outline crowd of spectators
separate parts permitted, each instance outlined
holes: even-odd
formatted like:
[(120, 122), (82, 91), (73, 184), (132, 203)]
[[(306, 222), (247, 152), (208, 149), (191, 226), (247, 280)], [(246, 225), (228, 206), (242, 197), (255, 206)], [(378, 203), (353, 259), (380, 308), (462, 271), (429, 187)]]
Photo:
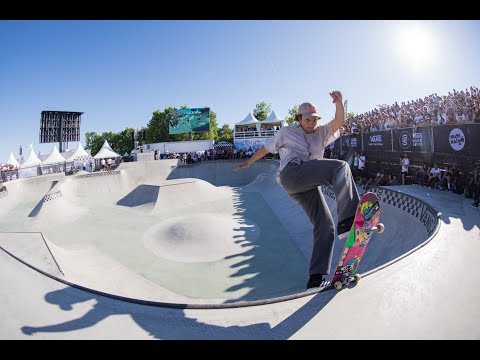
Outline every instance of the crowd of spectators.
[(417, 99), (385, 106), (377, 108), (362, 114), (352, 117), (348, 117), (344, 125), (341, 129), (341, 135), (358, 134), (400, 128), (429, 126), (434, 125), (472, 123), (480, 123), (480, 92), (477, 87), (472, 86), (468, 89), (458, 91), (454, 89), (446, 95), (440, 96), (436, 93)]
[[(423, 163), (420, 167), (409, 169), (408, 173), (411, 175), (408, 184), (414, 184), (442, 191), (448, 191), (459, 194), (463, 194), (466, 198), (470, 198), (474, 201), (470, 205), (478, 209), (480, 202), (480, 168), (475, 168), (472, 174), (462, 174), (458, 168), (454, 164), (441, 167), (438, 163), (434, 163), (431, 167), (427, 163)], [(356, 162), (351, 163), (352, 173), (357, 184), (362, 188), (368, 190), (373, 186), (405, 185), (406, 183), (403, 177), (404, 172), (389, 172), (385, 170), (381, 170), (373, 175), (364, 168), (361, 169), (359, 165), (360, 161)], [(356, 153), (356, 157), (360, 156)], [(401, 166), (404, 166), (402, 162)]]
[[(237, 149), (233, 147), (228, 147), (216, 148), (202, 151), (198, 151), (179, 153), (169, 153), (161, 154), (155, 151), (154, 157), (156, 160), (161, 159), (178, 159), (181, 163), (186, 164), (193, 164), (202, 162), (206, 161), (217, 160), (248, 159), (254, 154), (255, 150), (251, 148), (245, 150), (243, 149)], [(273, 154), (270, 154), (265, 157), (268, 158), (272, 158), (279, 157)]]
[(8, 170), (14, 170), (18, 168), (18, 166), (11, 164), (0, 164), (0, 171), (3, 170), (7, 171)]

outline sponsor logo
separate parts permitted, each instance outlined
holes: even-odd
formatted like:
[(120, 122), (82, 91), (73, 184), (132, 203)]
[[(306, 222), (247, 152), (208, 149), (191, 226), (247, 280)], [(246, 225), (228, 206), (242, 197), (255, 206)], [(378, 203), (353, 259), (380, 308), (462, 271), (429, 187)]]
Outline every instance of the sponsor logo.
[(421, 132), (417, 133), (414, 132), (413, 135), (413, 146), (416, 147), (423, 147), (423, 134)]
[(458, 151), (462, 150), (466, 143), (465, 136), (462, 130), (458, 128), (453, 128), (449, 135), (449, 139), (450, 145), (454, 150)]
[(400, 147), (404, 149), (406, 149), (410, 147), (411, 143), (411, 136), (409, 132), (407, 131), (402, 131), (400, 134), (399, 141)]
[(370, 145), (375, 145), (379, 146), (383, 145), (382, 139), (382, 135), (378, 134), (380, 135), (371, 135), (370, 138)]

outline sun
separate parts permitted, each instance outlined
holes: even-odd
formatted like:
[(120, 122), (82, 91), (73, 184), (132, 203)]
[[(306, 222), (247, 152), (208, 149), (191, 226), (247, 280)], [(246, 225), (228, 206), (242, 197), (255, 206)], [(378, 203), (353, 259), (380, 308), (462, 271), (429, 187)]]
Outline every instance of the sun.
[(434, 40), (432, 33), (424, 23), (418, 22), (405, 24), (398, 30), (397, 41), (394, 42), (400, 56), (417, 71), (432, 63), (435, 58), (434, 49), (435, 49)]

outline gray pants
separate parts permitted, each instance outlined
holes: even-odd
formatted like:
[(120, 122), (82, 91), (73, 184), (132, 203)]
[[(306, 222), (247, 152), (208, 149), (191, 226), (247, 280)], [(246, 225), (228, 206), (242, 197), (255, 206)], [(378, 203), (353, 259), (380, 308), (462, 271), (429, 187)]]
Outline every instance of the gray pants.
[(335, 234), (335, 225), (330, 211), (318, 186), (332, 186), (336, 196), (338, 221), (341, 221), (355, 215), (356, 209), (359, 202), (359, 195), (351, 173), (349, 165), (345, 161), (333, 159), (323, 159), (304, 162), (297, 160), (291, 161), (279, 174), (280, 182), (291, 198), (302, 206), (313, 225), (313, 246), (309, 274), (329, 274), (332, 259)]

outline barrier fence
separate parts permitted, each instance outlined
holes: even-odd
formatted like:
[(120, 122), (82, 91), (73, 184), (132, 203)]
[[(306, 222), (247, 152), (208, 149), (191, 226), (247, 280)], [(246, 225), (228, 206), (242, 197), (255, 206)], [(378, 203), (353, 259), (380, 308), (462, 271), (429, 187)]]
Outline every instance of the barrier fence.
[(454, 124), (437, 126), (405, 128), (359, 134), (351, 134), (342, 136), (329, 146), (337, 156), (349, 162), (353, 162), (353, 155), (355, 151), (364, 153), (367, 158), (367, 171), (376, 172), (383, 169), (400, 172), (400, 158), (404, 152), (408, 154), (411, 166), (415, 167), (423, 163), (431, 165), (436, 162), (440, 165), (453, 164), (461, 168), (464, 173), (472, 172), (473, 167), (480, 164), (480, 146), (478, 142), (480, 135), (480, 124)]

